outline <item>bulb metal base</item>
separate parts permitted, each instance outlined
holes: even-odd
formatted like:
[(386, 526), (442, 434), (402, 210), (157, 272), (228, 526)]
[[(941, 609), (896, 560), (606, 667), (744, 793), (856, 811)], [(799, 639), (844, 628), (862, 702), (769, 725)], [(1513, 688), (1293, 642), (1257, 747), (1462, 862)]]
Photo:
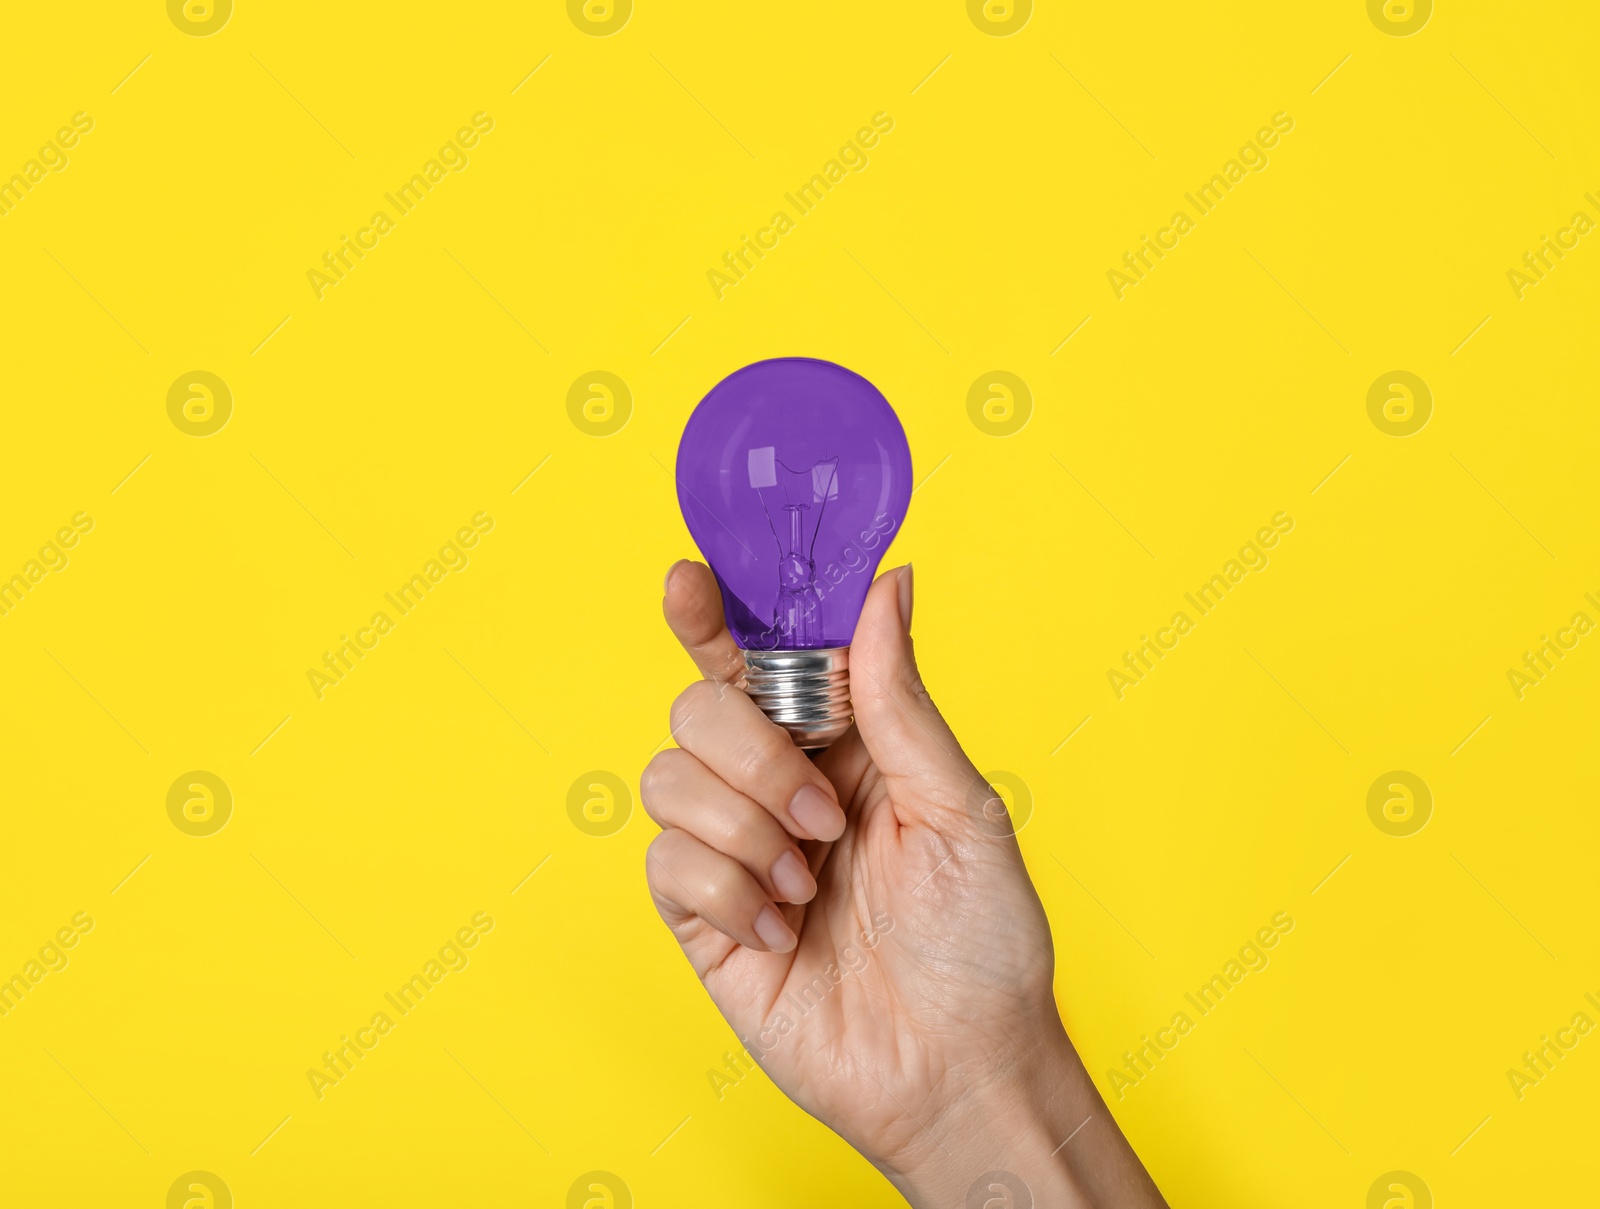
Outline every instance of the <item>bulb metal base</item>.
[(786, 730), (801, 750), (814, 751), (826, 748), (848, 730), (853, 721), (848, 674), (848, 647), (811, 650), (742, 651), (745, 663), (745, 691), (771, 720)]

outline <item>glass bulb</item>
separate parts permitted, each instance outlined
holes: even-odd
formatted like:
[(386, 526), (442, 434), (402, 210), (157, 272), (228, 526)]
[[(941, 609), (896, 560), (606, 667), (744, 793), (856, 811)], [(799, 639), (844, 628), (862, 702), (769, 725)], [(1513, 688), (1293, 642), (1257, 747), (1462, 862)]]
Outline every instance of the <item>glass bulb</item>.
[(780, 358), (754, 363), (725, 378), (697, 405), (684, 430), (677, 457), (678, 496), (685, 522), (717, 579), (730, 632), (746, 657), (746, 691), (808, 750), (825, 746), (849, 728), (848, 647), (877, 566), (904, 519), (912, 488), (909, 447), (899, 420), (883, 395), (866, 379), (834, 363), (808, 358)]

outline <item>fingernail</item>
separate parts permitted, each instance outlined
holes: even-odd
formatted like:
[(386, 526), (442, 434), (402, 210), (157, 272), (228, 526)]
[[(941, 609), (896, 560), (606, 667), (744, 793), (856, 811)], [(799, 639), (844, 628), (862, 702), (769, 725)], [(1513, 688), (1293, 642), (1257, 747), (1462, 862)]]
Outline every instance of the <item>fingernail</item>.
[(817, 890), (817, 884), (803, 860), (795, 850), (789, 848), (774, 863), (770, 871), (773, 884), (780, 896), (786, 901), (797, 904), (807, 902), (814, 896)]
[(759, 937), (769, 950), (780, 953), (788, 952), (796, 946), (797, 939), (773, 905), (767, 904), (755, 919), (754, 928)]
[(903, 625), (909, 632), (913, 608), (913, 566), (908, 563), (901, 570), (898, 581), (898, 603)]
[(683, 559), (679, 559), (672, 564), (664, 577), (663, 586), (664, 595), (669, 588), (671, 580), (679, 567), (685, 564), (689, 560)]
[(840, 807), (815, 785), (807, 783), (798, 790), (791, 801), (789, 809), (794, 822), (812, 837), (819, 840), (833, 840), (843, 833), (846, 818)]

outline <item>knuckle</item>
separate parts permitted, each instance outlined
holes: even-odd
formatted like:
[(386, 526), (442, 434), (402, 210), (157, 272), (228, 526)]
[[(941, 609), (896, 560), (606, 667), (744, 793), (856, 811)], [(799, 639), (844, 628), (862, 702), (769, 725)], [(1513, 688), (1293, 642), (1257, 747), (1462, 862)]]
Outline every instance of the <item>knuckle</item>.
[(780, 767), (790, 743), (785, 732), (776, 725), (768, 722), (755, 728), (750, 736), (740, 745), (734, 760), (738, 774), (745, 784), (759, 784), (771, 780), (775, 769)]
[(715, 697), (715, 688), (709, 681), (701, 680), (692, 684), (677, 696), (672, 705), (669, 715), (671, 731), (675, 735), (699, 713), (707, 707)]
[(769, 845), (761, 824), (771, 820), (766, 812), (741, 804), (737, 810), (720, 814), (709, 821), (711, 834), (706, 841), (723, 853), (739, 858), (757, 856)]
[(912, 700), (928, 705), (932, 704), (931, 696), (925, 684), (920, 671), (920, 666), (913, 655), (903, 662), (898, 669), (898, 673), (894, 678), (896, 687)]
[(676, 787), (681, 784), (683, 751), (674, 748), (660, 751), (648, 763), (640, 776), (640, 800), (652, 817), (656, 817), (654, 811), (670, 797)]
[(763, 861), (776, 858), (775, 846), (783, 843), (782, 832), (770, 815), (758, 806), (741, 801), (735, 809), (710, 813), (705, 819), (701, 839), (718, 851), (746, 864), (761, 865)]
[(733, 758), (734, 771), (741, 784), (749, 785), (758, 781), (762, 776), (768, 764), (767, 754), (759, 744), (752, 742), (741, 745)]
[(671, 829), (661, 831), (651, 840), (646, 849), (645, 858), (648, 879), (653, 885), (669, 866), (669, 853), (674, 841)]
[(912, 664), (901, 669), (895, 680), (896, 687), (913, 698), (926, 697), (928, 692), (917, 666)]
[(719, 681), (734, 687), (742, 689), (746, 681), (746, 664), (742, 653), (736, 649), (728, 649), (723, 652), (716, 668), (715, 675)]
[(670, 832), (661, 832), (646, 849), (646, 887), (657, 910), (664, 918), (682, 914), (684, 909), (680, 901), (682, 893), (675, 893), (677, 888), (668, 868), (661, 858), (666, 846), (665, 841)]
[(702, 882), (703, 900), (708, 908), (720, 916), (725, 916), (730, 908), (738, 903), (742, 896), (745, 876), (741, 870), (731, 867), (724, 867), (706, 875)]

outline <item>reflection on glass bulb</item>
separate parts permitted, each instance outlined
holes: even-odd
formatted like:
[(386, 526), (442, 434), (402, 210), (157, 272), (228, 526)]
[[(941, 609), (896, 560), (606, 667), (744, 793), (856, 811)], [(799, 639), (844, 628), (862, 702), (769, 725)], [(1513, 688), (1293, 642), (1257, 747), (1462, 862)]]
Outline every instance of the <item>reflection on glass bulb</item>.
[(749, 690), (763, 708), (808, 747), (824, 746), (848, 727), (847, 650), (873, 574), (904, 517), (911, 490), (910, 456), (903, 429), (883, 395), (862, 377), (827, 361), (785, 357), (756, 363), (725, 378), (697, 405), (680, 442), (677, 467), (679, 498), (685, 521), (720, 583), (728, 627), (747, 657)]

